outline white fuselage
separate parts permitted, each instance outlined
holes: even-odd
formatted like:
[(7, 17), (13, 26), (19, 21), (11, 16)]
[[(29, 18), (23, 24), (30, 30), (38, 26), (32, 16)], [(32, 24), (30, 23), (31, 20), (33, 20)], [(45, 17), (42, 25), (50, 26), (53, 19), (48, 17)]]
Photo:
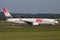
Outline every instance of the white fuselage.
[(49, 19), (37, 18), (22, 18), (21, 20), (30, 22), (42, 24), (52, 24), (57, 23), (59, 22), (54, 19)]
[[(6, 21), (16, 23), (20, 23), (32, 22), (33, 25), (44, 24), (53, 24), (53, 26), (56, 22), (57, 23), (59, 22), (54, 19), (49, 19), (37, 18), (9, 18), (11, 19), (7, 19)], [(25, 22), (25, 21), (26, 21), (27, 22)]]
[(20, 18), (10, 18), (6, 20), (6, 21), (14, 23), (24, 23), (26, 22), (20, 21)]

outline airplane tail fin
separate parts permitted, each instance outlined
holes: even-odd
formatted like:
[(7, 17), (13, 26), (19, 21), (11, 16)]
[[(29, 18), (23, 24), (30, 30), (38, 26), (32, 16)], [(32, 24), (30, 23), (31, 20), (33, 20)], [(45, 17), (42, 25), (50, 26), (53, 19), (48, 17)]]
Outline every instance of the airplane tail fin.
[(3, 8), (4, 15), (7, 17), (12, 17), (10, 13), (8, 12), (7, 8)]

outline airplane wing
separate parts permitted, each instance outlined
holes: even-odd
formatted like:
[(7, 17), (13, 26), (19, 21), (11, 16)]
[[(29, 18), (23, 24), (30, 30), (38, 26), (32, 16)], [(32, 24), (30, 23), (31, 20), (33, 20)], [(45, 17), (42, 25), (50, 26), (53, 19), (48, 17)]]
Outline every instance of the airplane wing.
[(38, 25), (40, 24), (36, 22), (32, 22), (26, 21), (24, 20), (24, 22), (30, 25)]
[(32, 25), (33, 22), (25, 21), (24, 22), (30, 25)]

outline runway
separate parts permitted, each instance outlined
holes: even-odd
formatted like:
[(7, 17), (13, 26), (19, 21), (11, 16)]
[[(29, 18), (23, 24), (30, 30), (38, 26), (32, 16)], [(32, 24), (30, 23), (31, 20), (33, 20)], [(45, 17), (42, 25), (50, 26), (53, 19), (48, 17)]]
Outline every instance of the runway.
[(15, 26), (11, 25), (13, 26), (5, 25), (0, 25), (0, 28), (25, 28), (22, 26)]
[(10, 25), (4, 24), (0, 24), (0, 28), (60, 28), (60, 25), (45, 25), (33, 26), (26, 25), (26, 26), (14, 25)]

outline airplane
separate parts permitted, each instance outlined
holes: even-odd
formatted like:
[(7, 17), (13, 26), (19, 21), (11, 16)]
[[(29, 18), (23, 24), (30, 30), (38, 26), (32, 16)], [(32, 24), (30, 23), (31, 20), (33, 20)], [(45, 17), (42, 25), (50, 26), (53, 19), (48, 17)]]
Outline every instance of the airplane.
[[(7, 19), (6, 20), (7, 22), (18, 23), (26, 23), (30, 25), (35, 25), (46, 24), (50, 24), (54, 25), (60, 22), (58, 22), (58, 21), (54, 19), (44, 18), (13, 18), (12, 16), (7, 9), (8, 8), (3, 8), (4, 15), (5, 15)], [(10, 17), (10, 18), (9, 19), (9, 17)]]

